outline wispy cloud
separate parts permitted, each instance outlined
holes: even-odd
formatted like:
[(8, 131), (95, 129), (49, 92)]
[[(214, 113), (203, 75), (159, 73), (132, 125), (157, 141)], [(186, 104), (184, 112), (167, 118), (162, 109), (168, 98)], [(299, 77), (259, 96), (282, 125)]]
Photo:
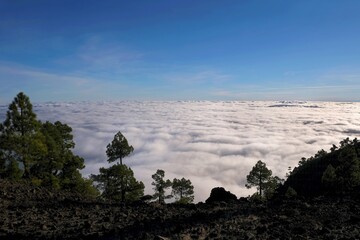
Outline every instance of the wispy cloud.
[(78, 64), (84, 67), (88, 67), (97, 70), (109, 69), (118, 71), (123, 70), (124, 66), (129, 66), (133, 62), (142, 59), (144, 54), (137, 51), (133, 50), (118, 43), (104, 41), (101, 37), (91, 37), (82, 44), (71, 58), (74, 57)]
[[(88, 100), (95, 96), (105, 96), (103, 95), (108, 90), (114, 87), (111, 82), (107, 82), (106, 79), (97, 79), (87, 76), (71, 74), (52, 72), (45, 70), (32, 68), (20, 65), (2, 62), (0, 68), (0, 74), (2, 85), (0, 92), (2, 96), (6, 96), (10, 100), (17, 92), (21, 91), (30, 92), (35, 98), (36, 100), (40, 100), (47, 99), (47, 101), (58, 99), (79, 100)], [(121, 88), (121, 84), (117, 84), (115, 88)], [(37, 99), (35, 97), (39, 95), (43, 99)]]

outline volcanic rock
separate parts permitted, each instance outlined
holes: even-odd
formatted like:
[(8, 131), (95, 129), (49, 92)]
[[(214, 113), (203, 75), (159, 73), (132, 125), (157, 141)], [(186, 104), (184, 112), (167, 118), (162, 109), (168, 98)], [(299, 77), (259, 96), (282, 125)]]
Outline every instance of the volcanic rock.
[(215, 187), (217, 188), (213, 188), (211, 191), (210, 197), (206, 200), (206, 203), (221, 202), (227, 202), (236, 201), (237, 199), (236, 195), (232, 194), (230, 191), (226, 191), (224, 188), (220, 187)]
[[(172, 204), (161, 204), (139, 202), (131, 204), (110, 203), (94, 199), (87, 199), (73, 193), (56, 191), (21, 183), (13, 183), (0, 180), (0, 239), (112, 239), (224, 239), (349, 239), (359, 239), (360, 233), (360, 200), (356, 198), (337, 198), (297, 199), (270, 201), (265, 204), (248, 201), (237, 201), (231, 193), (217, 203), (208, 204), (203, 203), (186, 205)], [(224, 189), (219, 191), (221, 197), (229, 193)]]

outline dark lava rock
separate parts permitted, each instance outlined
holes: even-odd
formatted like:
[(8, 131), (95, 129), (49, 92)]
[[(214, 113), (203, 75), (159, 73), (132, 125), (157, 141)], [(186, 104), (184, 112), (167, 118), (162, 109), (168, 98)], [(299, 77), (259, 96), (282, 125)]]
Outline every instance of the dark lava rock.
[(225, 202), (236, 201), (237, 199), (236, 195), (232, 194), (230, 191), (226, 191), (224, 188), (220, 187), (215, 187), (217, 188), (213, 188), (211, 191), (210, 197), (206, 200), (206, 203), (220, 202), (221, 201)]
[(120, 204), (104, 202), (94, 199), (85, 199), (78, 195), (67, 192), (61, 192), (22, 183), (12, 183), (0, 180), (0, 239), (98, 239), (102, 240), (129, 239), (184, 239), (319, 239), (359, 239), (360, 233), (360, 198), (328, 198), (293, 200), (281, 200), (259, 204), (249, 201), (234, 201), (237, 197), (221, 188), (214, 188), (210, 197), (210, 203), (216, 199), (222, 202), (214, 204), (207, 204), (203, 203), (186, 205), (172, 204), (161, 205), (156, 203), (147, 204), (143, 202), (128, 204)]

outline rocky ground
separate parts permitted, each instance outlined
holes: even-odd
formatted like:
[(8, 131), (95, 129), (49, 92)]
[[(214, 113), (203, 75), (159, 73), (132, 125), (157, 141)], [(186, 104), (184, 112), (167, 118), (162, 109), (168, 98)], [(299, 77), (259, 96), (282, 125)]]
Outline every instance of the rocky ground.
[(265, 204), (252, 203), (245, 200), (240, 200), (229, 203), (222, 202), (204, 203), (182, 206), (171, 204), (163, 205), (139, 203), (129, 205), (111, 204), (89, 199), (84, 199), (75, 194), (52, 191), (46, 189), (28, 185), (10, 183), (6, 181), (0, 181), (0, 239), (360, 239), (360, 201), (349, 198), (320, 198), (309, 200), (298, 200), (276, 201)]

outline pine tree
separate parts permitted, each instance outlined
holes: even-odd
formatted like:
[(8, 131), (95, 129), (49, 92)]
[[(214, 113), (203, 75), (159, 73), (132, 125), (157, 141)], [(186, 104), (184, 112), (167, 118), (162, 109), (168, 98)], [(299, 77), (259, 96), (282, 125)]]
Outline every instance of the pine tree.
[(281, 179), (277, 176), (271, 176), (265, 184), (264, 182), (264, 186), (263, 190), (264, 196), (268, 199), (272, 198), (275, 193), (277, 189), (284, 181), (285, 180)]
[(30, 170), (31, 164), (37, 161), (42, 155), (46, 153), (46, 148), (42, 134), (39, 132), (40, 122), (36, 119), (36, 115), (33, 111), (32, 105), (28, 96), (21, 92), (20, 92), (9, 106), (6, 118), (1, 128), (2, 132), (1, 137), (2, 143), (0, 147), (3, 153), (7, 158), (16, 160), (22, 164), (24, 170), (23, 177), (28, 178), (30, 177)]
[[(73, 139), (72, 130), (69, 126), (58, 121), (54, 123), (46, 122), (42, 125), (40, 130), (43, 135), (45, 139), (45, 144), (47, 148), (47, 152), (37, 163), (32, 166), (31, 171), (32, 175), (38, 178), (50, 183), (55, 181), (47, 181), (54, 177), (58, 178), (61, 174), (63, 176), (65, 175), (70, 176), (71, 172), (64, 173), (64, 167), (68, 166), (70, 161), (77, 161), (76, 165), (80, 168), (79, 169), (83, 168), (83, 160), (79, 157), (73, 154), (72, 150), (75, 146)], [(72, 169), (73, 172), (78, 169)], [(69, 167), (66, 168), (69, 170)]]
[[(340, 163), (340, 165), (336, 168), (335, 172), (337, 177), (337, 183), (342, 190), (344, 191), (348, 191), (360, 185), (360, 161), (358, 157), (357, 156), (356, 151), (354, 147), (348, 146), (348, 142), (345, 138), (343, 145), (342, 151), (339, 155), (338, 159)], [(349, 147), (344, 147), (347, 146)]]
[(180, 179), (178, 179), (174, 178), (172, 184), (172, 195), (176, 198), (178, 203), (184, 203), (182, 204), (192, 203), (194, 199), (194, 187), (191, 182), (191, 181), (184, 178)]
[[(130, 145), (129, 145), (127, 140), (123, 134), (119, 131), (120, 132), (116, 133), (111, 143), (108, 144), (107, 147), (106, 153), (108, 157), (108, 162), (110, 163), (119, 160), (119, 166), (124, 166), (122, 167), (116, 167), (118, 172), (116, 188), (121, 189), (120, 195), (121, 197), (121, 201), (125, 201), (126, 196), (127, 188), (129, 184), (127, 177), (131, 175), (131, 174), (128, 170), (128, 168), (124, 165), (123, 164), (122, 159), (127, 156), (131, 154), (134, 150), (134, 148)], [(131, 169), (130, 170), (132, 173)], [(132, 175), (133, 177), (133, 172)]]
[(97, 188), (102, 192), (102, 196), (106, 199), (110, 200), (114, 200), (124, 202), (129, 202), (139, 200), (144, 194), (144, 185), (140, 180), (140, 182), (135, 179), (132, 169), (124, 165), (116, 164), (108, 168), (99, 168), (100, 174), (91, 176), (92, 180), (97, 184)]
[(154, 180), (154, 182), (152, 182), (153, 188), (155, 192), (153, 196), (153, 199), (158, 199), (158, 201), (160, 204), (164, 204), (165, 203), (165, 199), (168, 199), (172, 197), (172, 195), (165, 195), (166, 193), (166, 189), (170, 188), (172, 184), (170, 180), (164, 180), (165, 174), (164, 170), (162, 170), (158, 169), (156, 173), (152, 175), (152, 177)]
[(260, 160), (259, 160), (247, 176), (247, 180), (248, 184), (244, 185), (248, 188), (252, 188), (250, 187), (256, 186), (259, 191), (259, 195), (262, 197), (263, 195), (263, 191), (266, 185), (271, 179), (272, 171), (267, 168), (265, 163), (264, 163)]
[(63, 165), (62, 169), (59, 175), (60, 182), (61, 186), (62, 189), (73, 190), (78, 188), (78, 184), (80, 184), (83, 180), (81, 173), (78, 171), (85, 167), (84, 163), (84, 159), (82, 157), (75, 155), (70, 156), (72, 157), (67, 158)]
[(134, 148), (130, 145), (129, 145), (127, 140), (120, 131), (114, 136), (114, 138), (111, 143), (108, 144), (107, 147), (106, 153), (108, 157), (108, 162), (110, 163), (115, 161), (119, 159), (120, 161), (121, 166), (122, 164), (122, 159), (130, 154), (134, 151)]

